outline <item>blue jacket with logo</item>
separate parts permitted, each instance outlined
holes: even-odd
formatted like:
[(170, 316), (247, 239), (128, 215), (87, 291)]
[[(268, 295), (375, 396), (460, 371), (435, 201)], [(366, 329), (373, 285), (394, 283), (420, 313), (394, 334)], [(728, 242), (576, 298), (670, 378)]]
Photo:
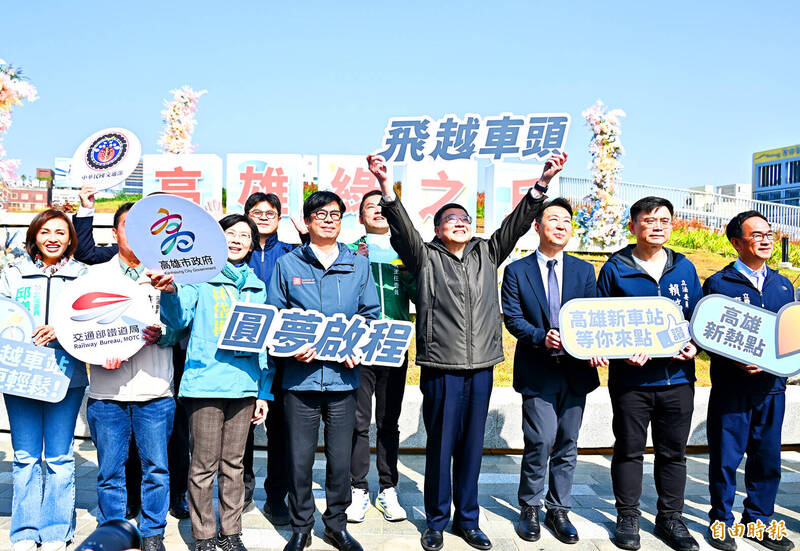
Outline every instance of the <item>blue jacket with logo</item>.
[(257, 242), (248, 263), (258, 278), (263, 282), (268, 289), (275, 264), (280, 257), (293, 250), (297, 245), (278, 241), (277, 232), (268, 237), (263, 248)]
[[(340, 313), (349, 318), (357, 314), (369, 321), (379, 318), (380, 304), (368, 259), (351, 251), (346, 245), (338, 243), (339, 256), (326, 271), (308, 244), (304, 244), (278, 259), (273, 273), (267, 295), (267, 303), (281, 309), (295, 308), (318, 311), (327, 316)], [(349, 391), (359, 387), (359, 367), (351, 369), (342, 363), (316, 360), (309, 363), (300, 362), (291, 357), (283, 360), (283, 388), (295, 391)]]
[[(705, 280), (703, 290), (705, 295), (722, 294), (777, 313), (784, 306), (794, 300), (793, 286), (787, 278), (767, 266), (767, 275), (760, 293), (747, 276), (743, 274), (731, 263)], [(712, 386), (739, 393), (744, 392), (756, 394), (774, 394), (784, 392), (786, 388), (786, 379), (766, 372), (748, 374), (737, 366), (734, 361), (719, 355), (710, 353), (710, 371)]]
[(274, 374), (274, 367), (266, 352), (259, 354), (245, 353), (217, 348), (217, 343), (234, 300), (263, 304), (265, 300), (265, 288), (263, 282), (249, 269), (242, 290), (238, 291), (233, 281), (221, 273), (207, 282), (196, 284), (177, 285), (177, 293), (160, 293), (161, 320), (173, 329), (181, 329), (192, 326), (187, 350), (185, 367), (179, 390), (179, 397), (198, 398), (232, 398), (255, 397), (272, 400), (271, 387)]
[[(603, 266), (599, 274), (597, 284), (597, 297), (663, 296), (676, 302), (681, 308), (686, 320), (690, 320), (696, 304), (703, 296), (701, 287), (694, 265), (683, 255), (666, 248), (667, 260), (662, 276), (658, 282), (636, 264), (633, 258), (632, 251), (635, 245), (631, 244), (611, 256)], [(627, 365), (622, 359), (610, 360), (609, 387), (629, 387), (660, 386), (694, 382), (696, 380), (694, 359), (686, 361), (669, 358), (650, 358), (643, 367)]]

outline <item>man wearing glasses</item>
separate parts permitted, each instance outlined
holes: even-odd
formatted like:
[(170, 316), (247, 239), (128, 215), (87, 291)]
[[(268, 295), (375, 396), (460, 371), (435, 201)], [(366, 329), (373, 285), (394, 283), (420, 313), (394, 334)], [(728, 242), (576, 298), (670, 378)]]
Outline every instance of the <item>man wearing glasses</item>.
[(442, 549), (443, 531), (450, 519), (451, 494), (455, 502), (454, 531), (474, 548), (491, 549), (492, 543), (479, 527), (478, 483), (483, 447), (483, 439), (493, 379), (493, 366), (503, 360), (502, 328), (498, 297), (497, 268), (512, 251), (518, 239), (528, 231), (542, 203), (550, 181), (562, 168), (568, 156), (564, 153), (548, 160), (540, 178), (489, 239), (474, 238), (472, 232), (472, 220), (463, 206), (453, 203), (442, 206), (433, 217), (436, 237), (430, 242), (424, 243), (388, 180), (384, 160), (381, 156), (367, 156), (368, 168), (376, 176), (383, 194), (380, 205), (391, 231), (391, 245), (417, 280), (416, 363), (421, 366), (420, 385), (423, 396), (423, 415), (427, 436), (424, 494), (427, 527), (421, 538), (421, 546), (428, 551)]
[[(677, 551), (696, 551), (700, 548), (682, 520), (686, 476), (685, 450), (690, 430), (693, 407), (695, 373), (693, 361), (698, 349), (690, 342), (672, 358), (649, 358), (648, 354), (638, 353), (625, 360), (610, 360), (608, 385), (613, 413), (612, 425), (615, 441), (611, 465), (611, 475), (618, 516), (613, 542), (622, 549), (635, 550), (640, 548), (639, 525), (643, 467), (648, 425), (652, 425), (652, 436), (655, 455), (654, 479), (658, 495), (655, 534)], [(689, 320), (697, 302), (703, 297), (695, 267), (685, 256), (664, 247), (671, 234), (674, 207), (667, 199), (652, 196), (644, 198), (631, 205), (629, 228), (637, 241), (611, 256), (598, 275), (597, 294), (601, 297), (632, 297), (663, 296), (674, 300), (682, 310), (685, 319)]]
[[(346, 509), (351, 503), (350, 480), (350, 460), (356, 408), (356, 390), (359, 385), (358, 358), (347, 357), (344, 362), (315, 360), (316, 351), (310, 344), (302, 346), (295, 356), (284, 360), (282, 385), (286, 420), (289, 472), (289, 512), (293, 534), (284, 551), (299, 551), (311, 545), (315, 505), (312, 490), (312, 473), (320, 419), (325, 423), (324, 436), (326, 463), (325, 493), (327, 508), (323, 515), (325, 541), (339, 550), (361, 551), (362, 547), (347, 531)], [(267, 303), (281, 309), (295, 308), (318, 311), (326, 316), (342, 314), (349, 319), (358, 314), (369, 321), (377, 318), (381, 310), (368, 259), (336, 241), (340, 232), (345, 205), (339, 196), (329, 191), (318, 191), (309, 196), (303, 206), (303, 215), (309, 231), (310, 242), (295, 249), (277, 260), (267, 293)]]
[[(286, 449), (285, 415), (283, 410), (281, 382), (282, 370), (280, 361), (276, 361), (277, 370), (273, 384), (273, 392), (275, 399), (268, 411), (265, 423), (268, 443), (267, 470), (264, 485), (266, 496), (264, 512), (268, 519), (276, 526), (289, 524), (289, 514), (285, 501), (288, 490), (288, 469)], [(281, 217), (281, 202), (278, 196), (273, 193), (256, 192), (250, 195), (244, 205), (244, 213), (258, 225), (260, 240), (255, 246), (248, 264), (268, 289), (274, 267), (277, 259), (294, 249), (296, 245), (278, 241), (278, 227)], [(251, 425), (244, 457), (244, 477), (245, 489), (244, 512), (252, 506), (256, 479), (253, 467), (254, 441), (255, 425)]]
[[(715, 538), (711, 529), (707, 535), (712, 546), (723, 551), (734, 551), (737, 545), (727, 528), (735, 522), (732, 511), (736, 490), (737, 470), (745, 452), (748, 456), (745, 465), (746, 496), (741, 524), (758, 523), (770, 524), (781, 475), (781, 433), (785, 407), (786, 378), (764, 372), (753, 365), (747, 365), (710, 353), (712, 387), (709, 400), (707, 423), (709, 454), (710, 523), (721, 522), (726, 526), (724, 539)], [(702, 286), (705, 294), (722, 294), (776, 313), (794, 298), (793, 286), (788, 279), (766, 265), (773, 251), (775, 237), (766, 218), (759, 212), (750, 210), (736, 215), (726, 226), (726, 235), (738, 254), (736, 261), (709, 277)], [(774, 538), (765, 530), (762, 540), (754, 540), (773, 551), (789, 551), (795, 546), (785, 535)]]

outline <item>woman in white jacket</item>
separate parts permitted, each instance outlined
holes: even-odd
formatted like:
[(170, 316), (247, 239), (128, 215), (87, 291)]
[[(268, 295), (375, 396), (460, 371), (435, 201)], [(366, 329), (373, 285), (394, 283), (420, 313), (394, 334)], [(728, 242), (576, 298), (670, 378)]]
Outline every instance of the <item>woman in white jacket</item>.
[[(54, 349), (57, 361), (70, 379), (68, 392), (60, 402), (54, 403), (5, 394), (4, 398), (9, 420), (14, 451), (12, 512), (10, 538), (14, 551), (35, 551), (39, 544), (43, 551), (63, 550), (72, 538), (75, 527), (73, 436), (79, 409), (88, 383), (86, 365), (66, 353), (56, 339), (54, 330), (50, 323), (54, 305), (64, 286), (85, 272), (85, 266), (71, 258), (77, 246), (77, 238), (71, 222), (63, 212), (51, 209), (38, 213), (29, 226), (26, 236), (27, 258), (3, 270), (0, 282), (0, 295), (19, 301), (32, 313), (37, 325), (33, 335), (34, 344)], [(47, 465), (47, 476), (43, 477), (42, 458), (43, 454)]]

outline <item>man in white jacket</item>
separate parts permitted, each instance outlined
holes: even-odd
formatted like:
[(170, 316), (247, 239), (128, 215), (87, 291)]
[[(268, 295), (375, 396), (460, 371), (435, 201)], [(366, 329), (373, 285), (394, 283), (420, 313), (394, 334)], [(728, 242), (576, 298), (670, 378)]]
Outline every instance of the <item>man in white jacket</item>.
[(144, 267), (131, 250), (125, 235), (125, 220), (133, 203), (126, 203), (115, 213), (113, 233), (120, 252), (107, 262), (90, 267), (88, 274), (101, 279), (128, 277), (147, 288), (153, 308), (152, 324), (143, 331), (145, 345), (128, 360), (110, 359), (103, 365), (91, 365), (87, 417), (92, 439), (98, 451), (98, 522), (125, 517), (126, 507), (125, 464), (128, 458), (130, 438), (134, 436), (142, 466), (142, 499), (140, 528), (143, 538), (142, 551), (164, 551), (163, 536), (169, 504), (169, 480), (167, 447), (172, 429), (175, 405), (172, 390), (173, 367), (171, 342), (175, 337), (170, 330), (163, 335), (158, 320), (158, 292), (151, 287)]

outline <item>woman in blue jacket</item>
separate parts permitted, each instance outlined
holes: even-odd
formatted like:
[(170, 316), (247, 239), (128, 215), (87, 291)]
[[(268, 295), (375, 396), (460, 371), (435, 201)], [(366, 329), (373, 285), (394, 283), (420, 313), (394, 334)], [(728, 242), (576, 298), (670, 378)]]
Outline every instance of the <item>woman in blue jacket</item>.
[[(241, 517), (244, 498), (243, 468), (242, 463), (250, 423), (263, 423), (266, 413), (274, 371), (266, 353), (259, 354), (219, 349), (217, 343), (233, 302), (265, 303), (266, 296), (265, 285), (246, 264), (259, 237), (257, 225), (244, 215), (232, 214), (219, 221), (228, 243), (228, 260), (222, 272), (207, 282), (197, 284), (175, 285), (172, 276), (152, 273), (151, 278), (155, 288), (161, 290), (161, 316), (164, 323), (176, 329), (191, 327), (186, 363), (179, 394), (189, 413), (191, 460), (189, 475), (189, 506), (196, 551), (215, 551), (215, 544), (227, 551), (245, 549), (241, 541)], [(215, 474), (218, 479), (218, 494), (220, 529), (217, 533), (213, 501), (213, 485)]]
[[(26, 236), (27, 258), (3, 271), (0, 281), (0, 295), (19, 301), (32, 313), (37, 325), (33, 335), (34, 344), (54, 349), (57, 361), (70, 379), (68, 392), (60, 402), (54, 403), (6, 394), (4, 398), (9, 420), (14, 451), (12, 512), (10, 538), (14, 551), (35, 551), (39, 544), (43, 551), (64, 550), (73, 536), (75, 523), (73, 437), (78, 413), (88, 381), (86, 365), (66, 353), (58, 343), (51, 322), (51, 314), (61, 292), (66, 285), (86, 271), (86, 266), (71, 258), (77, 246), (77, 238), (71, 222), (64, 213), (51, 208), (38, 214), (29, 226)], [(47, 467), (46, 484), (42, 470), (43, 451)]]

